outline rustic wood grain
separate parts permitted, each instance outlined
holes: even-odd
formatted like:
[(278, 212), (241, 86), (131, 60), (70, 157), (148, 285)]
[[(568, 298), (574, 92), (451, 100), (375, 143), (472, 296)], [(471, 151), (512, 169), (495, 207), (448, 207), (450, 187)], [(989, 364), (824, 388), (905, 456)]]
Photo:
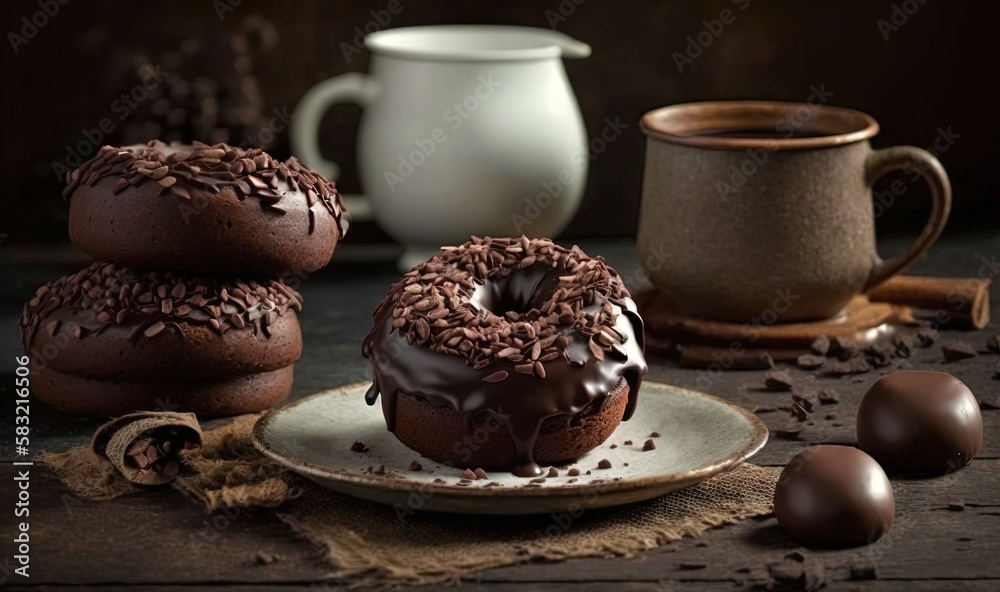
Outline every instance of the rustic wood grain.
[[(169, 489), (97, 504), (73, 499), (55, 479), (36, 466), (32, 484), (32, 590), (69, 590), (66, 586), (84, 584), (84, 590), (209, 590), (232, 589), (274, 590), (339, 589), (336, 585), (324, 585), (326, 572), (317, 552), (264, 510), (238, 516), (208, 515)], [(897, 524), (881, 543), (862, 549), (813, 551), (829, 566), (830, 590), (996, 590), (1000, 584), (1000, 467), (1000, 411), (985, 410), (985, 447), (972, 465), (956, 473), (932, 479), (893, 480), (897, 503)], [(707, 589), (732, 590), (740, 568), (760, 566), (798, 547), (768, 518), (715, 529), (694, 540), (687, 539), (625, 559), (585, 559), (497, 568), (472, 576), (461, 588), (477, 592), (603, 590), (670, 592)], [(332, 276), (318, 275), (302, 286), (307, 301), (302, 319), (306, 349), (296, 372), (295, 398), (329, 387), (371, 379), (358, 345), (370, 326), (370, 312), (398, 273), (387, 263)], [(853, 420), (859, 400), (871, 383), (893, 367), (839, 380), (787, 366), (798, 391), (833, 386), (840, 395), (840, 404), (820, 406), (812, 425), (796, 441), (773, 438), (752, 461), (778, 467), (809, 444), (854, 442)], [(762, 390), (765, 371), (706, 372), (678, 368), (673, 361), (651, 357), (649, 379), (706, 391), (751, 408), (757, 405), (786, 406), (791, 395)], [(997, 330), (993, 325), (986, 332), (942, 332), (942, 339), (965, 339), (984, 353), (970, 360), (945, 363), (938, 346), (920, 350), (898, 366), (949, 371), (980, 395), (996, 396), (1000, 382), (991, 378), (999, 356), (985, 351), (986, 339)], [(18, 280), (0, 287), (0, 351), (0, 395), (9, 396), (15, 356), (20, 354), (15, 327), (20, 305), (39, 284), (64, 272), (53, 268), (16, 269)], [(98, 422), (57, 415), (37, 403), (32, 406), (32, 450), (59, 450), (88, 441)], [(979, 243), (956, 241), (941, 243), (913, 272), (927, 275), (975, 275), (983, 257), (1000, 250), (1000, 238)], [(13, 489), (8, 487), (14, 469), (8, 462), (0, 467), (0, 562), (11, 554)], [(585, 251), (602, 254), (628, 278), (635, 277), (636, 257), (629, 242), (583, 243)], [(847, 582), (846, 561), (867, 557), (876, 563), (882, 581)], [(772, 429), (783, 424), (788, 412), (780, 411), (759, 415)], [(280, 555), (282, 560), (262, 566), (253, 564), (258, 551)], [(0, 459), (15, 459), (9, 437), (0, 438)], [(11, 416), (0, 416), (0, 435), (14, 433)], [(949, 504), (964, 503), (963, 511), (949, 511)]]

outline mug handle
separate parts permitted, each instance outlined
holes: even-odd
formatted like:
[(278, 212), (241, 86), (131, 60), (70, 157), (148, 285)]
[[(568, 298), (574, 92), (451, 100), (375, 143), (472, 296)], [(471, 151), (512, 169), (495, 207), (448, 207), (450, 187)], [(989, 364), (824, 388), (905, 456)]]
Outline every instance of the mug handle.
[(946, 224), (950, 212), (952, 199), (950, 182), (946, 173), (940, 162), (931, 154), (925, 150), (911, 146), (897, 146), (873, 151), (868, 156), (865, 163), (866, 182), (869, 190), (879, 178), (893, 171), (906, 170), (915, 170), (929, 186), (931, 191), (932, 207), (930, 217), (919, 236), (906, 252), (895, 258), (884, 260), (875, 255), (875, 262), (863, 291), (866, 292), (904, 270), (928, 250), (938, 237)]
[[(321, 82), (307, 91), (296, 107), (290, 130), (290, 141), (293, 153), (306, 164), (333, 181), (339, 177), (340, 168), (336, 163), (325, 158), (320, 151), (318, 132), (323, 115), (337, 102), (348, 102), (357, 104), (363, 107), (371, 103), (377, 94), (377, 85), (369, 76), (361, 73), (347, 73)], [(370, 202), (362, 195), (342, 195), (346, 207), (354, 221), (370, 221), (373, 217)]]

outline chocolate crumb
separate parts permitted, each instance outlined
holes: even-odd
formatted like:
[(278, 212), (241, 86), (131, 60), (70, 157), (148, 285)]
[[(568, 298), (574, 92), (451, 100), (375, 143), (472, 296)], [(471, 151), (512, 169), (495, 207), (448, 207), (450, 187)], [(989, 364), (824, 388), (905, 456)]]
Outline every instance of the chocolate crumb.
[(538, 478), (530, 479), (529, 483), (545, 483), (547, 478), (541, 477)]
[(433, 483), (445, 483), (445, 481), (443, 479), (439, 478), (435, 478), (433, 481)]
[(268, 553), (259, 550), (255, 556), (254, 563), (257, 565), (264, 565), (274, 563), (279, 561), (283, 558), (280, 555)]
[(588, 470), (583, 474), (587, 475), (591, 475), (591, 471), (589, 470)]
[(773, 391), (787, 391), (793, 389), (793, 382), (788, 372), (786, 371), (776, 371), (767, 374), (765, 378), (765, 389)]
[(652, 439), (647, 439), (644, 443), (642, 449), (644, 451), (649, 451), (653, 450), (657, 447), (656, 446)]
[(597, 468), (600, 469), (608, 469), (612, 468), (612, 463), (607, 459), (601, 459), (598, 463)]
[(617, 444), (613, 443), (608, 447), (615, 450), (618, 446)]
[(848, 564), (849, 575), (848, 579), (853, 581), (866, 580), (878, 580), (877, 566), (873, 562), (864, 560), (856, 560)]
[(572, 478), (568, 480), (567, 483), (574, 483), (578, 481), (578, 479), (576, 478)]
[(846, 359), (854, 356), (860, 352), (861, 348), (859, 343), (847, 337), (840, 336), (833, 339), (831, 345), (828, 355), (838, 357), (841, 359)]
[(350, 450), (353, 452), (357, 452), (361, 453), (368, 452), (370, 449), (366, 445), (359, 441), (356, 441), (351, 445)]
[(967, 342), (959, 340), (953, 340), (947, 342), (942, 345), (942, 350), (945, 360), (949, 361), (953, 361), (971, 358), (977, 355), (976, 350)]
[(627, 462), (623, 463), (623, 465), (627, 467), (628, 465), (629, 467), (629, 463)]
[(801, 422), (805, 421), (810, 417), (810, 412), (805, 409), (801, 404), (797, 402), (793, 402), (791, 406), (790, 413), (792, 417)]
[(901, 334), (893, 337), (893, 343), (896, 348), (895, 355), (898, 357), (909, 358), (916, 346), (914, 334)]
[(819, 404), (819, 399), (816, 392), (809, 391), (802, 393), (792, 393), (792, 399), (793, 403), (796, 403), (802, 407), (806, 412), (811, 413), (815, 411)]
[(815, 369), (824, 365), (826, 361), (825, 357), (819, 355), (809, 354), (802, 354), (796, 359), (796, 363), (800, 368), (807, 369)]
[(420, 471), (422, 470), (422, 466), (417, 460), (413, 460), (410, 464), (409, 466), (409, 470), (412, 471)]
[(568, 469), (567, 475), (572, 476), (576, 476), (580, 475), (580, 470), (577, 468), (573, 467), (573, 468)]
[(985, 410), (996, 410), (1000, 409), (1000, 396), (996, 395), (984, 395), (979, 398), (979, 405), (980, 409)]
[(798, 439), (800, 434), (808, 427), (802, 422), (793, 420), (788, 422), (782, 427), (774, 430), (775, 436), (779, 438), (793, 440)]
[(623, 444), (627, 446), (628, 446), (633, 444), (633, 441), (631, 440), (625, 440)]
[(547, 477), (554, 478), (552, 477), (557, 477), (560, 475), (559, 474), (558, 470), (554, 467), (549, 467), (547, 474)]
[(661, 437), (661, 434), (658, 432), (654, 431), (649, 434), (649, 437), (653, 438), (657, 438)]
[(473, 471), (476, 478), (477, 479), (484, 479), (482, 480), (488, 479), (488, 474), (481, 468), (477, 468)]
[(843, 376), (864, 373), (869, 371), (873, 368), (863, 356), (854, 356), (842, 361), (831, 363), (825, 366), (827, 373), (834, 376)]
[(835, 404), (839, 402), (839, 395), (834, 389), (830, 388), (823, 388), (818, 391), (817, 395), (821, 404), (825, 405), (830, 404)]
[(938, 331), (930, 327), (925, 327), (918, 330), (915, 335), (915, 338), (919, 347), (924, 348), (931, 346), (939, 339), (939, 335)]
[(474, 480), (478, 478), (472, 469), (465, 469), (462, 475), (464, 479), (469, 480)]
[(828, 337), (824, 336), (820, 336), (815, 339), (810, 346), (810, 349), (815, 353), (825, 357), (830, 350), (831, 343)]

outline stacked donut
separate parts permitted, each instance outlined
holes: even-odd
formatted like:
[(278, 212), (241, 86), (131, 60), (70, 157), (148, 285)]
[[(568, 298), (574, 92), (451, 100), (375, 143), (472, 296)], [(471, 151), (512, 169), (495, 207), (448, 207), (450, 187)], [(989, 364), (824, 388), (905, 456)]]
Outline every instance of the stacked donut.
[(33, 384), (37, 398), (60, 411), (87, 416), (113, 416), (137, 410), (164, 409), (192, 411), (206, 417), (258, 411), (286, 398), (292, 388), (293, 366), (303, 351), (298, 315), (303, 299), (289, 284), (328, 264), (350, 221), (334, 184), (292, 158), (281, 163), (259, 149), (244, 150), (223, 144), (180, 146), (154, 141), (145, 146), (105, 147), (93, 158), (68, 175), (69, 227), (71, 242), (97, 261), (84, 269), (41, 287), (25, 308), (20, 322), (22, 342), (37, 368)]

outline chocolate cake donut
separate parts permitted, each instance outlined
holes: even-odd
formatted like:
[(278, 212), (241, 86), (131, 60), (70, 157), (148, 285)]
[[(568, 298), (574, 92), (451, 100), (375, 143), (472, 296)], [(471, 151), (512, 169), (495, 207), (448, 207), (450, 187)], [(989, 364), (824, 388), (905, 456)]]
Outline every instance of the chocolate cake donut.
[(198, 277), (167, 271), (144, 271), (108, 263), (95, 263), (82, 270), (41, 287), (25, 307), (20, 323), (22, 344), (35, 363), (33, 386), (37, 398), (60, 411), (89, 416), (111, 416), (138, 410), (168, 407), (209, 416), (260, 411), (287, 397), (291, 388), (294, 363), (302, 356), (302, 339), (297, 314), (301, 309), (301, 296), (279, 280), (257, 281)]
[(169, 145), (153, 140), (147, 145), (102, 148), (97, 155), (69, 174), (64, 195), (69, 201), (69, 231), (72, 242), (93, 258), (143, 268), (181, 269), (199, 272), (247, 274), (259, 276), (314, 272), (329, 263), (337, 243), (347, 230), (349, 219), (334, 184), (293, 158), (281, 163), (259, 149), (246, 150), (222, 144)]
[(540, 465), (572, 460), (602, 443), (620, 423), (634, 413), (641, 380), (646, 371), (642, 323), (630, 295), (617, 273), (600, 258), (590, 258), (577, 247), (566, 249), (544, 239), (521, 238), (475, 238), (460, 246), (443, 248), (443, 253), (414, 268), (393, 285), (374, 313), (375, 326), (363, 343), (363, 354), (372, 363), (373, 383), (365, 398), (373, 406), (380, 393), (387, 427), (408, 447), (432, 459), (460, 467), (509, 470), (522, 477), (540, 475)]

